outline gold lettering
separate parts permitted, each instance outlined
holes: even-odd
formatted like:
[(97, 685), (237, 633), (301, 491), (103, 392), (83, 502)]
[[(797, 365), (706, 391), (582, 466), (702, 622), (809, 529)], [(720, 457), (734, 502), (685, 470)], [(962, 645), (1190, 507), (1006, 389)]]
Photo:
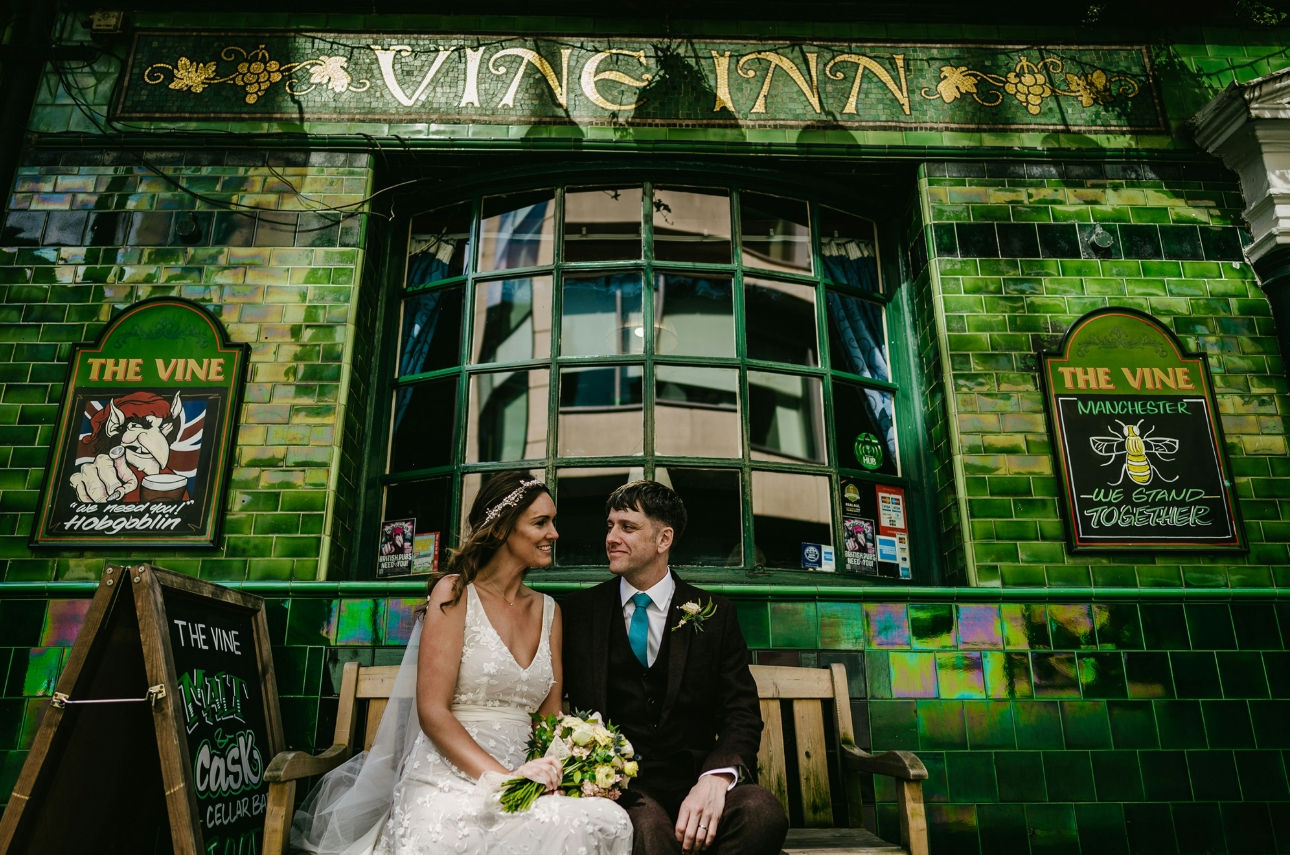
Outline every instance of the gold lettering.
[(212, 381), (226, 379), (223, 373), (223, 365), (225, 361), (223, 358), (219, 358), (210, 360), (210, 366), (208, 379)]
[(177, 364), (181, 361), (177, 359), (171, 359), (168, 364), (162, 359), (155, 359), (158, 376), (164, 381), (169, 381), (172, 373), (174, 373)]
[(1104, 390), (1113, 390), (1116, 388), (1111, 378), (1111, 369), (1108, 367), (1100, 367), (1097, 369), (1098, 387)]
[(483, 47), (475, 49), (466, 48), (466, 79), (461, 102), (459, 106), (480, 106), (478, 87), (478, 72), (484, 49)]
[(1097, 368), (1076, 368), (1076, 377), (1079, 389), (1093, 388), (1097, 388)]
[(1177, 386), (1173, 373), (1174, 369), (1170, 369), (1163, 371), (1158, 368), (1152, 368), (1151, 370), (1155, 383), (1155, 388), (1159, 389), (1163, 389), (1165, 385), (1176, 390)]
[(901, 106), (905, 115), (910, 115), (911, 109), (908, 93), (904, 59), (904, 54), (892, 54), (900, 80), (898, 85), (889, 72), (873, 59), (867, 56), (855, 54), (844, 54), (833, 58), (826, 66), (825, 73), (832, 80), (843, 80), (845, 75), (841, 70), (833, 71), (834, 64), (845, 62), (855, 63), (857, 67), (855, 77), (842, 113), (856, 114), (858, 97), (864, 71), (868, 68), (886, 86)]
[(776, 68), (783, 68), (809, 101), (816, 113), (821, 112), (817, 67), (818, 53), (809, 52), (805, 54), (811, 79), (810, 85), (796, 65), (790, 60), (777, 52), (762, 51), (748, 54), (741, 58), (737, 66), (738, 74), (747, 79), (755, 79), (756, 71), (751, 68), (745, 69), (745, 64), (755, 60), (763, 60), (768, 63), (765, 79), (757, 99), (750, 113), (766, 113), (766, 100)]
[(1183, 367), (1175, 369), (1176, 373), (1178, 385), (1178, 389), (1187, 390), (1195, 390), (1195, 386), (1190, 378), (1190, 369)]
[(571, 47), (561, 49), (562, 66), (562, 77), (557, 80), (554, 70), (547, 60), (535, 51), (527, 48), (506, 48), (493, 55), (489, 62), (489, 69), (496, 74), (507, 74), (507, 67), (494, 65), (498, 59), (507, 56), (518, 56), (521, 61), (510, 86), (498, 106), (514, 107), (514, 102), (523, 74), (525, 66), (530, 64), (541, 73), (552, 90), (558, 104), (563, 108), (567, 108), (567, 83), (569, 59), (572, 51)]
[(203, 359), (200, 364), (195, 359), (187, 359), (186, 375), (185, 380), (191, 380), (194, 375), (203, 380), (207, 380), (207, 374), (209, 359)]
[(127, 373), (125, 379), (130, 382), (139, 382), (143, 381), (142, 370), (143, 359), (129, 359)]
[(1140, 390), (1143, 378), (1143, 368), (1137, 368), (1132, 375), (1127, 367), (1120, 367), (1123, 373), (1130, 384), (1135, 390)]
[(720, 55), (714, 50), (711, 51), (714, 62), (716, 77), (715, 105), (712, 112), (717, 112), (723, 108), (734, 114), (735, 110), (731, 97), (729, 85), (729, 63), (731, 52), (727, 51)]
[(598, 91), (597, 83), (602, 80), (609, 80), (637, 88), (645, 87), (654, 77), (648, 72), (642, 73), (640, 81), (624, 73), (614, 70), (598, 72), (598, 67), (602, 61), (614, 54), (635, 57), (644, 68), (647, 64), (644, 51), (630, 51), (618, 49), (609, 49), (596, 54), (587, 61), (581, 73), (581, 87), (587, 98), (601, 108), (611, 111), (634, 109), (644, 103), (646, 99), (641, 99), (629, 104), (614, 104), (603, 97)]
[(99, 358), (93, 358), (88, 360), (91, 370), (89, 378), (90, 381), (95, 381), (99, 380), (100, 371), (103, 365), (107, 360)]
[(124, 359), (105, 359), (105, 364), (104, 381), (110, 381), (114, 380), (121, 381), (125, 379), (128, 364), (128, 360)]
[(376, 56), (385, 83), (390, 92), (398, 102), (405, 106), (411, 107), (421, 99), (448, 56), (456, 48), (440, 48), (438, 54), (423, 80), (411, 96), (407, 95), (396, 77), (393, 66), (395, 53), (405, 58), (412, 55), (412, 47), (405, 45), (396, 45), (386, 48), (370, 45)]
[(1063, 378), (1065, 389), (1070, 390), (1074, 389), (1072, 377), (1073, 374), (1076, 369), (1071, 367), (1059, 367), (1058, 370), (1061, 374)]

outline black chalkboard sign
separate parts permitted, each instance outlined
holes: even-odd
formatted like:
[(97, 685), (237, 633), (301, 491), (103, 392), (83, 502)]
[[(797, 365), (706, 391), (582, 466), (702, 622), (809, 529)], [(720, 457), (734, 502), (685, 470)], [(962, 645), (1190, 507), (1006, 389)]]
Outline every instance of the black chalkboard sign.
[(0, 824), (0, 855), (54, 852), (220, 854), (261, 852), (269, 783), (263, 777), (269, 761), (284, 745), (262, 599), (148, 565), (132, 567), (108, 566)]
[(1205, 355), (1185, 352), (1170, 330), (1151, 317), (1130, 309), (1110, 308), (1093, 311), (1074, 322), (1057, 352), (1041, 354), (1045, 391), (1071, 551), (1169, 550), (1242, 551), (1246, 549)]

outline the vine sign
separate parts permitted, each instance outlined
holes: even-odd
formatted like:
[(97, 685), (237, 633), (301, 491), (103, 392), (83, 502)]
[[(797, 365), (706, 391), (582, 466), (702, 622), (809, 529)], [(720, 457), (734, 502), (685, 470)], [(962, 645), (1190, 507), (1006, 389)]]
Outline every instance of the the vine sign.
[(1109, 308), (1087, 313), (1073, 324), (1057, 352), (1041, 353), (1041, 369), (1071, 551), (1172, 550), (1209, 551), (1247, 550), (1205, 354), (1185, 352), (1172, 332), (1153, 317), (1130, 309)]

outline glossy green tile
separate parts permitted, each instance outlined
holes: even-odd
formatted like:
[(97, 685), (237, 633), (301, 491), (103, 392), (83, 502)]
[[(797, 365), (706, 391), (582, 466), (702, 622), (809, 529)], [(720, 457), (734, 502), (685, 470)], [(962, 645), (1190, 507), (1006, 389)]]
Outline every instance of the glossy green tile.
[(1096, 646), (1091, 605), (1086, 604), (1050, 604), (1047, 608), (1052, 645), (1053, 649), (1063, 650), (1087, 648)]
[(1079, 697), (1080, 691), (1076, 668), (1076, 658), (1074, 653), (1044, 653), (1036, 652), (1031, 654), (1031, 662), (1035, 696), (1044, 698)]
[(369, 646), (379, 643), (380, 635), (383, 627), (385, 604), (384, 600), (367, 599), (340, 599), (334, 641), (336, 645), (352, 646), (356, 645)]
[(288, 645), (306, 646), (333, 643), (336, 607), (338, 602), (324, 599), (295, 598), (291, 601), (287, 624), (286, 641)]
[(1172, 855), (1177, 852), (1177, 844), (1169, 804), (1126, 804), (1124, 807), (1126, 827), (1130, 852), (1154, 855)]
[(1204, 748), (1207, 744), (1204, 720), (1199, 701), (1189, 700), (1153, 701), (1161, 748)]
[(1199, 801), (1220, 800), (1239, 800), (1242, 796), (1233, 752), (1218, 750), (1187, 751), (1187, 758), (1194, 798)]
[(1219, 805), (1210, 803), (1192, 803), (1184, 806), (1179, 804), (1173, 811), (1173, 819), (1180, 855), (1205, 855), (1228, 852)]
[(1263, 654), (1265, 672), (1267, 676), (1272, 697), (1281, 698), (1290, 698), (1290, 652), (1267, 652)]
[(1109, 653), (1077, 653), (1077, 667), (1083, 698), (1128, 698), (1123, 656), (1119, 651)]
[(771, 646), (768, 603), (764, 601), (736, 602), (738, 621), (747, 646), (751, 649), (763, 648)]
[(308, 648), (308, 655), (305, 673), (303, 694), (309, 696), (318, 696), (322, 690), (322, 676), (329, 648), (317, 646)]
[(1013, 723), (1012, 704), (1005, 701), (963, 701), (963, 708), (969, 746), (974, 750), (1003, 749), (1012, 749), (1016, 747), (1016, 741)]
[(1218, 698), (1223, 696), (1214, 653), (1207, 651), (1202, 652), (1175, 652), (1169, 654), (1176, 693), (1179, 698)]
[(1222, 701), (1212, 700), (1201, 702), (1207, 740), (1210, 748), (1252, 748), (1256, 747), (1247, 701)]
[(1113, 745), (1117, 749), (1158, 748), (1159, 744), (1152, 704), (1148, 701), (1117, 701), (1113, 700), (1106, 703)]
[(951, 802), (964, 803), (995, 802), (999, 800), (992, 753), (975, 751), (951, 751), (946, 754), (946, 767)]
[(945, 803), (950, 801), (945, 765), (945, 753), (936, 751), (922, 751), (919, 755), (927, 770), (928, 776), (924, 783), (924, 796), (925, 802), (932, 803), (936, 802)]
[(770, 621), (772, 645), (777, 648), (794, 649), (814, 649), (819, 647), (818, 617), (815, 603), (795, 601), (780, 602), (770, 601)]
[(939, 697), (947, 699), (964, 698), (986, 698), (981, 652), (939, 652), (934, 654), (936, 661)]
[(1036, 751), (1009, 751), (994, 753), (995, 772), (1000, 802), (1026, 802), (1045, 801), (1047, 797), (1044, 787), (1044, 771), (1041, 752)]
[(1105, 701), (1061, 701), (1060, 707), (1066, 747), (1073, 749), (1085, 749), (1112, 748), (1112, 743)]
[(1062, 730), (1061, 712), (1057, 702), (1045, 701), (1016, 701), (1014, 705), (1014, 719), (1018, 747), (1024, 749), (1058, 749), (1066, 746)]
[(937, 698), (936, 665), (933, 653), (905, 652), (891, 651), (888, 655), (892, 696), (896, 698)]
[(274, 675), (279, 695), (300, 695), (304, 693), (304, 680), (308, 654), (308, 648), (298, 647), (277, 647), (272, 650), (274, 666)]
[(1141, 604), (1139, 608), (1145, 648), (1152, 650), (1186, 650), (1190, 649), (1187, 627), (1183, 606), (1172, 604)]
[(872, 744), (875, 751), (898, 750), (919, 750), (919, 721), (917, 705), (915, 701), (878, 701), (872, 700), (868, 703)]
[(1079, 843), (1073, 806), (1068, 804), (1028, 804), (1026, 808), (1027, 822), (1031, 830), (1031, 845), (1032, 855), (1079, 855)]
[(1270, 816), (1268, 803), (1229, 803), (1219, 806), (1223, 816), (1224, 833), (1230, 853), (1262, 853), (1275, 851), (1276, 843)]
[(885, 651), (865, 651), (865, 664), (867, 693), (868, 697), (875, 699), (888, 699), (892, 697), (889, 653)]
[(919, 701), (918, 706), (918, 725), (920, 736), (920, 747), (925, 750), (946, 749), (968, 749), (966, 728), (962, 703), (954, 701)]
[(1024, 807), (1016, 804), (979, 804), (977, 808), (977, 819), (982, 852), (992, 855), (1030, 855), (1029, 836), (1029, 829), (1026, 823)]
[(1278, 631), (1277, 620), (1273, 603), (1233, 603), (1229, 605), (1235, 629), (1238, 645), (1243, 650), (1281, 650), (1283, 645)]
[(41, 635), (39, 646), (45, 647), (54, 646), (72, 646), (91, 603), (89, 599), (78, 600), (57, 599), (48, 601), (45, 623)]
[(1263, 656), (1256, 652), (1218, 652), (1216, 656), (1218, 672), (1222, 686), (1223, 697), (1231, 699), (1240, 698), (1268, 698), (1268, 683), (1264, 670)]
[(8, 751), (18, 748), (26, 704), (20, 699), (12, 698), (10, 699), (0, 699), (0, 751)]
[(64, 656), (68, 649), (61, 647), (18, 649), (13, 653), (8, 676), (5, 694), (14, 697), (47, 697), (52, 696), (59, 677)]
[(7, 599), (0, 602), (0, 647), (33, 647), (39, 644), (48, 601), (41, 599)]
[(986, 651), (982, 653), (983, 670), (987, 695), (992, 698), (1026, 698), (1033, 697), (1033, 689), (1031, 676), (1029, 655), (1024, 652), (1002, 652)]
[(1184, 606), (1189, 636), (1192, 648), (1198, 650), (1210, 650), (1235, 649), (1237, 645), (1231, 619), (1231, 615), (1227, 604), (1197, 603), (1189, 603)]
[(1051, 649), (1046, 608), (1039, 604), (1025, 604), (1005, 603), (1000, 606), (1000, 614), (1003, 625), (1005, 646), (1010, 649)]
[(1123, 806), (1119, 804), (1086, 804), (1075, 804), (1076, 818), (1081, 849), (1083, 855), (1129, 855), (1128, 842), (1125, 830), (1125, 820)]
[(849, 694), (852, 698), (866, 698), (866, 677), (863, 651), (829, 651), (821, 650), (818, 655), (818, 667), (827, 668), (834, 664), (842, 664), (845, 668), (847, 673)]
[(865, 617), (866, 648), (908, 648), (910, 644), (910, 635), (904, 604), (874, 604), (866, 603), (864, 607)]
[[(390, 598), (385, 601), (385, 619), (381, 638), (379, 643), (387, 645), (407, 645), (416, 621), (416, 610), (426, 601), (422, 596), (413, 598)], [(758, 647), (748, 640), (748, 632), (744, 630), (745, 641), (751, 648)], [(743, 631), (743, 623), (741, 618), (740, 623)]]
[(929, 845), (933, 851), (947, 853), (947, 855), (963, 855), (979, 852), (979, 840), (976, 821), (976, 809), (974, 805), (934, 804), (928, 806), (929, 836)]
[(955, 646), (954, 607), (949, 604), (912, 604), (907, 607), (911, 644), (916, 649), (947, 649)]
[(970, 604), (956, 606), (959, 643), (960, 649), (999, 649), (1003, 647), (1002, 625), (998, 605), (981, 605)]
[(865, 639), (863, 610), (860, 604), (841, 602), (819, 602), (817, 606), (819, 625), (820, 647), (827, 649), (859, 650), (864, 648)]
[(1141, 778), (1137, 755), (1131, 751), (1093, 751), (1090, 756), (1098, 801), (1109, 802), (1141, 801), (1145, 798)]
[(1290, 802), (1290, 794), (1282, 752), (1267, 750), (1254, 750), (1252, 751), (1238, 751), (1234, 753), (1242, 795), (1245, 800)]
[(1191, 801), (1192, 795), (1185, 751), (1141, 751), (1138, 756), (1146, 799), (1150, 801)]
[(1290, 728), (1285, 727), (1285, 722), (1290, 721), (1290, 700), (1256, 700), (1248, 702), (1257, 743), (1260, 748), (1290, 748)]
[(1096, 801), (1097, 797), (1089, 753), (1084, 751), (1043, 752), (1046, 788), (1050, 802)]
[(1124, 657), (1128, 696), (1132, 698), (1174, 698), (1174, 689), (1168, 653), (1160, 652), (1125, 652)]
[(284, 697), (279, 700), (283, 719), (285, 741), (288, 749), (314, 751), (314, 736), (317, 719), (318, 698)]
[(1134, 650), (1143, 648), (1142, 632), (1136, 604), (1119, 604), (1094, 604), (1092, 608), (1095, 627), (1097, 646), (1102, 649)]

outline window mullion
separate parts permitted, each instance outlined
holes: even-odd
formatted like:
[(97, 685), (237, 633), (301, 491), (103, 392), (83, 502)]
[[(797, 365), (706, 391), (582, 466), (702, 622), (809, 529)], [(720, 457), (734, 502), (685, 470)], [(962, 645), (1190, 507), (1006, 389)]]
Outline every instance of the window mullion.
[(643, 477), (651, 479), (655, 478), (655, 384), (654, 345), (656, 330), (654, 302), (653, 243), (653, 182), (642, 182), (642, 257), (644, 264), (642, 275), (642, 325), (644, 333), (643, 350), (644, 363), (642, 368), (643, 438)]

